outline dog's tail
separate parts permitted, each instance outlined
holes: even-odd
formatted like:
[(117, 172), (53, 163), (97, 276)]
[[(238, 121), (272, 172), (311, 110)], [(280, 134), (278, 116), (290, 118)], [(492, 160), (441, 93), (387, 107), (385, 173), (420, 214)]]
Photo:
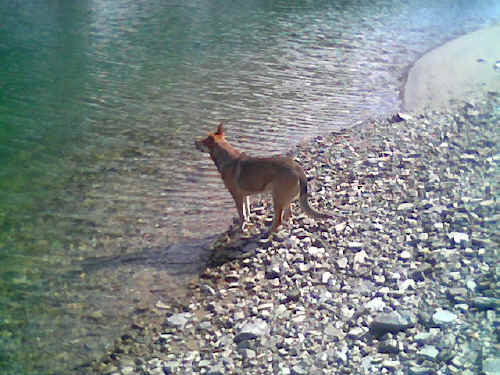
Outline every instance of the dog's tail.
[(333, 218), (334, 216), (316, 211), (310, 207), (308, 200), (309, 196), (307, 182), (307, 178), (302, 170), (298, 170), (299, 174), (300, 192), (299, 201), (302, 208), (307, 215), (315, 219), (326, 219)]

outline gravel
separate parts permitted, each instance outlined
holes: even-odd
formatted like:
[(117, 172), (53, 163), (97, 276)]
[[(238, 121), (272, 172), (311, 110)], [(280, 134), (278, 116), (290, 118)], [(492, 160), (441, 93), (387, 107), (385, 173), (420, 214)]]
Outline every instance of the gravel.
[(213, 243), (211, 263), (191, 285), (192, 297), (180, 304), (162, 304), (163, 324), (147, 330), (145, 324), (135, 323), (102, 360), (92, 364), (92, 374), (314, 374), (497, 374), (500, 355), (498, 313), (500, 308), (498, 247), (500, 136), (500, 95), (493, 93), (480, 100), (458, 104), (446, 111), (413, 115), (399, 114), (387, 119), (374, 119), (347, 130), (316, 138), (297, 147), (297, 157), (310, 178), (311, 204), (319, 210), (333, 212), (337, 218), (321, 222), (314, 221), (295, 208), (293, 220), (274, 236), (268, 237), (266, 232), (272, 213), (269, 201), (253, 199), (252, 222), (244, 235), (232, 227)]

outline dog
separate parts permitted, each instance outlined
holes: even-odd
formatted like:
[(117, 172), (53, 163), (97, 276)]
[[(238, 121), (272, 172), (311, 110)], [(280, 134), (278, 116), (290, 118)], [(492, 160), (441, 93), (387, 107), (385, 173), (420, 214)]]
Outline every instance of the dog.
[(223, 125), (221, 122), (215, 133), (211, 133), (204, 139), (195, 142), (196, 149), (209, 154), (220, 174), (224, 184), (234, 199), (242, 226), (249, 215), (250, 211), (248, 196), (268, 191), (272, 193), (274, 208), (274, 216), (270, 231), (275, 233), (283, 221), (287, 222), (291, 216), (291, 202), (299, 197), (300, 205), (307, 215), (315, 219), (328, 219), (334, 216), (318, 212), (312, 209), (308, 202), (308, 195), (307, 179), (302, 167), (291, 158), (279, 156), (265, 157), (251, 157), (230, 145), (226, 140)]

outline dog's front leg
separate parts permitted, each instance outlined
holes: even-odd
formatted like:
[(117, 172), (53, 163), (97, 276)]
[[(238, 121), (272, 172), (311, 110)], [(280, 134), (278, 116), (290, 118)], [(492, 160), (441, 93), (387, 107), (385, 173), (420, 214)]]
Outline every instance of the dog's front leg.
[(242, 195), (231, 192), (232, 195), (235, 202), (235, 203), (238, 213), (239, 216), (241, 229), (243, 229), (245, 221), (246, 221), (245, 213), (246, 209), (244, 207), (244, 198)]
[(244, 200), (243, 203), (243, 209), (244, 221), (249, 221), (250, 219), (250, 199), (248, 195), (247, 195)]

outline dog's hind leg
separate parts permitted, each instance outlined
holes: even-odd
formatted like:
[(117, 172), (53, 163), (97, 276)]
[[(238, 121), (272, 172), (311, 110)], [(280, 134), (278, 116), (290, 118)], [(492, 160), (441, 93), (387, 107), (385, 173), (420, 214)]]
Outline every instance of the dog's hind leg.
[(290, 204), (284, 209), (283, 216), (283, 220), (284, 222), (288, 222), (292, 215), (291, 209), (291, 205)]
[(285, 206), (281, 200), (280, 202), (279, 196), (274, 191), (273, 195), (273, 199), (274, 213), (273, 221), (271, 227), (270, 232), (276, 232), (278, 227), (282, 224), (283, 212)]

